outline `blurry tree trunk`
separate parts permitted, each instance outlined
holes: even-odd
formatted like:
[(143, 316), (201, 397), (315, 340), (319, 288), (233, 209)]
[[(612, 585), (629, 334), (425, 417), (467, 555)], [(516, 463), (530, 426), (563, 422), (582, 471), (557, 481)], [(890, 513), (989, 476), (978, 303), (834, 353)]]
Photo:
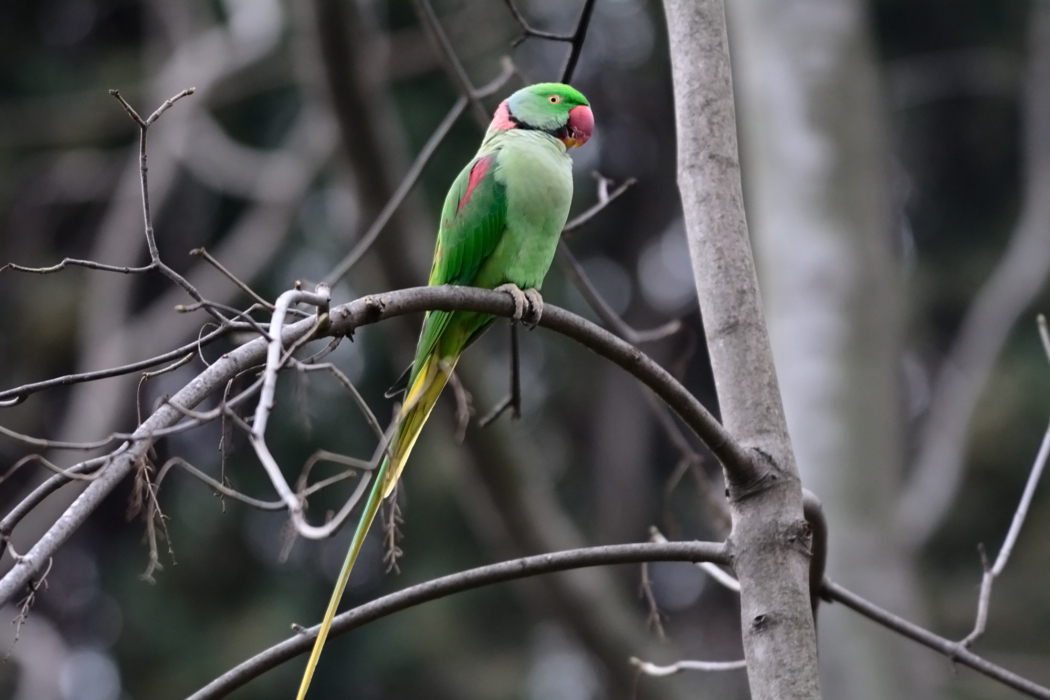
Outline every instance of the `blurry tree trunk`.
[[(900, 319), (887, 190), (887, 160), (882, 112), (864, 2), (860, 0), (730, 0), (732, 43), (740, 100), (749, 219), (759, 265), (767, 317), (789, 426), (804, 484), (822, 498), (829, 523), (829, 576), (863, 595), (911, 619), (921, 618), (912, 563), (892, 535), (892, 518), (902, 462), (898, 364)], [(867, 697), (932, 697), (932, 678), (899, 640), (840, 607), (826, 606), (820, 615), (822, 686), (829, 697), (851, 697), (862, 690)]]

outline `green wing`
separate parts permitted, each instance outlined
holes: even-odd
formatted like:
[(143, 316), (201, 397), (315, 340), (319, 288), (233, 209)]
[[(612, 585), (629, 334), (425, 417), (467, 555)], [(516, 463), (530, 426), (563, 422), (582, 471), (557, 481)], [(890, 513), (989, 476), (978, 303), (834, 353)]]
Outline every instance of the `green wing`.
[[(471, 285), (482, 263), (492, 254), (505, 229), (507, 210), (506, 188), (494, 175), (498, 153), (489, 153), (476, 158), (464, 168), (451, 187), (445, 199), (429, 282), (431, 286), (444, 284)], [(435, 311), (427, 314), (421, 334), (412, 373), (413, 379), (425, 360), (431, 353), (453, 318), (466, 318), (462, 313)]]

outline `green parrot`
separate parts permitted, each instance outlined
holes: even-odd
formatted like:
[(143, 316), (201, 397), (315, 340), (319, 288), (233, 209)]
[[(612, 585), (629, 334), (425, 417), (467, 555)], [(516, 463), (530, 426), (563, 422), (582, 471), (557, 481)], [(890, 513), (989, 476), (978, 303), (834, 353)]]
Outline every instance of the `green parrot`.
[[(518, 90), (499, 105), (476, 156), (462, 170), (445, 198), (428, 285), (463, 285), (506, 291), (515, 298), (515, 318), (521, 320), (527, 304), (530, 308), (529, 321), (535, 325), (543, 309), (538, 290), (550, 266), (570, 208), (573, 186), (569, 148), (582, 146), (590, 137), (595, 123), (587, 99), (573, 87), (557, 83), (540, 83)], [(361, 516), (319, 632), (298, 693), (298, 700), (304, 699), (329, 629), (358, 553), (380, 505), (393, 490), (421, 430), (464, 349), (495, 321), (492, 315), (462, 311), (431, 311), (426, 314), (413, 364), (407, 376), (406, 393), (395, 433)]]

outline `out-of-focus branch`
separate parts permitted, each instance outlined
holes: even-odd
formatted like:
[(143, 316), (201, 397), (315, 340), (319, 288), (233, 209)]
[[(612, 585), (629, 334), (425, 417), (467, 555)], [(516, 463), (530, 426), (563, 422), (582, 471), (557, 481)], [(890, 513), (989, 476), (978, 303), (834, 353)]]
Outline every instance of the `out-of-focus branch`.
[(571, 82), (587, 33), (595, 4), (595, 0), (584, 0), (577, 20), (575, 29), (572, 35), (570, 51), (560, 75), (560, 82), (567, 84)]
[(961, 646), (968, 647), (983, 635), (986, 627), (989, 605), (993, 582), (1004, 570), (1028, 512), (1037, 485), (1050, 454), (1050, 427), (1048, 427), (1012, 521), (999, 553), (993, 566), (988, 567), (982, 549), (982, 558), (984, 569), (974, 630), (960, 642)]
[(413, 5), (429, 36), (437, 46), (440, 56), (446, 67), (446, 71), (453, 79), (460, 95), (467, 98), (475, 120), (482, 129), (486, 128), (490, 120), (489, 116), (477, 96), (470, 80), (462, 64), (454, 50), (432, 6), (428, 0), (413, 0)]
[(1025, 83), (1023, 116), (1024, 204), (1018, 222), (1002, 259), (977, 295), (934, 382), (929, 410), (921, 434), (913, 474), (903, 490), (896, 520), (902, 540), (917, 549), (929, 540), (955, 499), (965, 465), (970, 424), (982, 392), (998, 356), (1014, 324), (1043, 287), (1050, 271), (1050, 200), (1045, 196), (1050, 189), (1050, 3), (1032, 3), (1029, 42), (1030, 59)]
[(743, 670), (747, 668), (746, 660), (726, 661), (728, 662), (684, 660), (669, 665), (661, 666), (633, 657), (629, 660), (632, 665), (638, 668), (639, 672), (645, 675), (657, 677), (672, 675), (684, 671), (715, 672), (738, 670)]
[[(435, 579), (383, 597), (337, 616), (332, 623), (331, 636), (343, 634), (380, 618), (423, 603), (467, 590), (538, 575), (587, 567), (655, 561), (712, 561), (727, 563), (728, 557), (723, 544), (704, 542), (676, 542), (664, 544), (651, 543), (601, 546), (532, 556), (468, 570)], [(247, 660), (187, 698), (187, 700), (218, 700), (265, 672), (310, 649), (319, 627), (315, 626)]]
[(514, 0), (505, 0), (509, 10), (522, 31), (522, 35), (512, 43), (516, 46), (521, 43), (530, 36), (547, 40), (569, 42), (573, 41), (573, 35), (559, 34), (538, 30), (532, 27), (527, 21), (516, 5)]

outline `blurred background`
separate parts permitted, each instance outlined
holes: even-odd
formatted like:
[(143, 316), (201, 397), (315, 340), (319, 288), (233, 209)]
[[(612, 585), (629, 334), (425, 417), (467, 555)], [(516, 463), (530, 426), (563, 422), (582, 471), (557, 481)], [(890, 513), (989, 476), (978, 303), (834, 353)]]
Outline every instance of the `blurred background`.
[[(1050, 416), (1050, 366), (1039, 342), (1034, 315), (1050, 308), (1050, 4), (1044, 0), (727, 0), (748, 214), (788, 418), (805, 485), (822, 498), (831, 524), (830, 576), (879, 604), (957, 640), (971, 630), (981, 568), (978, 544), (997, 554)], [(148, 175), (161, 257), (214, 301), (246, 307), (248, 297), (188, 251), (201, 245), (270, 300), (297, 281), (320, 281), (361, 237), (458, 95), (410, 0), (222, 0), (175, 3), (158, 0), (10, 0), (0, 4), (0, 262), (48, 266), (68, 255), (122, 266), (148, 263), (142, 232), (136, 128), (106, 90), (116, 87), (143, 114), (185, 87), (197, 87), (150, 130)], [(564, 338), (538, 331), (522, 334), (523, 417), (469, 430), (458, 444), (452, 396), (441, 401), (403, 479), (400, 574), (384, 573), (379, 536), (369, 541), (349, 585), (344, 608), (433, 577), (519, 555), (592, 544), (641, 541), (654, 523), (670, 538), (720, 538), (722, 525), (703, 495), (721, 479), (714, 461), (682, 456), (632, 379)], [(142, 515), (129, 515), (130, 479), (60, 551), (15, 644), (13, 626), (3, 625), (0, 699), (134, 700), (183, 698), (232, 666), (320, 618), (350, 535), (288, 544), (283, 514), (251, 510), (175, 470), (158, 492), (169, 532), (152, 585), (140, 579), (150, 560)], [(741, 656), (736, 600), (689, 565), (659, 564), (648, 569), (667, 639), (647, 624), (638, 566), (593, 570), (488, 588), (412, 609), (328, 642), (310, 697), (563, 700), (748, 697), (743, 672), (638, 679), (627, 658), (732, 660)], [(656, 0), (598, 0), (573, 83), (589, 97), (598, 122), (594, 139), (577, 152), (575, 214), (597, 201), (595, 172), (638, 183), (567, 242), (611, 308), (638, 330), (681, 318), (683, 331), (644, 348), (715, 408), (675, 184), (674, 116), (663, 12)], [(2, 387), (147, 358), (193, 340), (208, 318), (173, 311), (188, 298), (159, 274), (132, 276), (70, 268), (54, 275), (0, 272)], [(1018, 695), (835, 606), (820, 610), (822, 681), (827, 698), (1010, 698)], [(457, 122), (378, 241), (334, 289), (335, 301), (425, 282), (442, 197), (483, 133), (469, 109)], [(975, 651), (1045, 685), (1050, 684), (1050, 510), (1044, 486), (993, 598), (989, 627)], [(475, 85), (495, 79), (510, 56), (517, 72), (484, 106), (488, 111), (522, 83), (558, 78), (568, 46), (532, 38), (514, 47), (521, 30), (500, 0), (434, 0), (439, 20)], [(376, 442), (348, 394), (324, 375), (283, 378), (269, 443), (291, 479), (318, 448), (368, 458)], [(136, 376), (40, 393), (0, 416), (4, 427), (55, 440), (90, 440), (136, 425)], [(331, 356), (385, 422), (393, 408), (383, 395), (412, 357), (419, 317), (363, 328)], [(243, 436), (214, 425), (158, 443), (158, 464), (176, 454), (249, 495), (269, 500), (273, 493)], [(459, 372), (480, 416), (502, 399), (508, 383), (507, 325), (501, 322), (462, 361)], [(520, 0), (521, 11), (537, 29), (569, 32), (580, 10), (577, 0)], [(139, 403), (146, 411), (231, 346), (223, 340), (186, 366), (145, 383)], [(231, 695), (244, 700), (291, 697), (304, 665), (297, 659)], [(72, 485), (46, 501), (15, 531), (14, 546), (23, 552), (76, 496)], [(597, 319), (557, 262), (542, 290), (547, 301)], [(4, 514), (47, 474), (29, 465), (0, 483)], [(310, 498), (315, 523), (350, 494), (348, 484)], [(4, 437), (0, 449), (4, 471), (34, 449)], [(56, 464), (73, 464), (81, 453), (47, 452)]]

